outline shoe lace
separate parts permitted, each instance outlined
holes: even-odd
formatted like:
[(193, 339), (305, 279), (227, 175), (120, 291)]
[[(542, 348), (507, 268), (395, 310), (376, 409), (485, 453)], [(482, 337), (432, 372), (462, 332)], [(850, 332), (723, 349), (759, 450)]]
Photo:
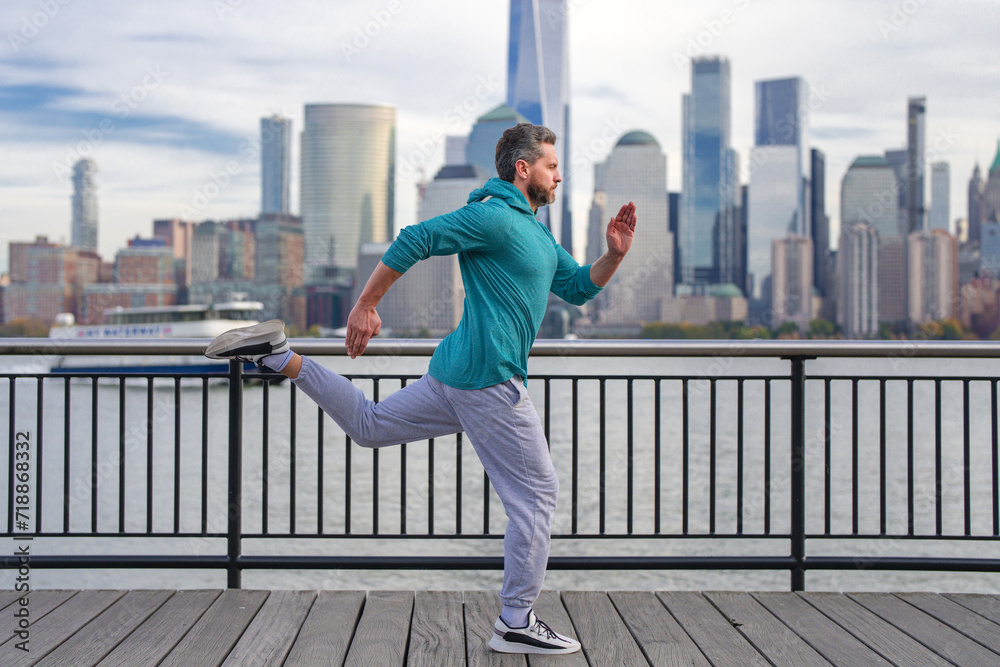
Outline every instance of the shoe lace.
[(554, 639), (559, 638), (559, 635), (544, 622), (536, 618), (535, 624), (532, 626), (532, 630), (539, 635), (544, 635), (546, 639)]

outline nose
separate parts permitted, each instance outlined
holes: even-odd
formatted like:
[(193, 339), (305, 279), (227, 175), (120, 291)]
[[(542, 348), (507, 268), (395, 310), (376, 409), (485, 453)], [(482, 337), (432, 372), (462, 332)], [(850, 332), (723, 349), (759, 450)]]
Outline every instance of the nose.
[(556, 183), (560, 183), (562, 180), (561, 175), (558, 170), (556, 170), (554, 180)]

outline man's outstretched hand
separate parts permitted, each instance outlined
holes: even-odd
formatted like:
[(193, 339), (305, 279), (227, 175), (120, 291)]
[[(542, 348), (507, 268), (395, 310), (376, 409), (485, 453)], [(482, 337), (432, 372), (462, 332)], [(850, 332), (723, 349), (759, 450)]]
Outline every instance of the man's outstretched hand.
[(617, 257), (623, 257), (629, 250), (633, 241), (637, 219), (636, 212), (636, 206), (632, 201), (622, 206), (616, 217), (611, 219), (607, 228), (606, 236), (608, 252)]
[(364, 306), (359, 302), (352, 310), (348, 318), (345, 342), (349, 356), (353, 359), (364, 353), (368, 343), (372, 337), (379, 334), (381, 326), (381, 320), (373, 306)]

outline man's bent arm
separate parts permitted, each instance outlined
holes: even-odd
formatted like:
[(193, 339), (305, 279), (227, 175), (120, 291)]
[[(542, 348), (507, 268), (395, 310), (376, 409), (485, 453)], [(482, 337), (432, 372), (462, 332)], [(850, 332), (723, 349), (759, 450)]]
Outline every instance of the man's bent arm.
[(370, 339), (379, 333), (381, 326), (381, 321), (376, 311), (376, 307), (393, 283), (404, 274), (379, 262), (366, 284), (356, 304), (349, 315), (345, 342), (349, 355), (353, 359), (364, 352)]

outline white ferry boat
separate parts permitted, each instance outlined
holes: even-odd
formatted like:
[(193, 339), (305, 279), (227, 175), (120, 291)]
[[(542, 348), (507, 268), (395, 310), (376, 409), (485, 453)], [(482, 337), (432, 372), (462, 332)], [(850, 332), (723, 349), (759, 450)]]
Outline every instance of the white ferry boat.
[[(201, 338), (212, 339), (230, 329), (260, 322), (264, 306), (261, 302), (237, 300), (221, 303), (138, 308), (118, 307), (106, 310), (104, 316), (105, 323), (96, 325), (77, 325), (72, 313), (60, 313), (48, 335), (53, 339), (98, 340), (167, 338)], [(203, 356), (137, 356), (133, 355), (95, 356), (78, 355), (55, 358), (52, 368), (53, 373), (80, 371), (126, 373), (132, 372), (151, 373), (191, 373), (226, 372), (229, 362), (209, 360)]]

